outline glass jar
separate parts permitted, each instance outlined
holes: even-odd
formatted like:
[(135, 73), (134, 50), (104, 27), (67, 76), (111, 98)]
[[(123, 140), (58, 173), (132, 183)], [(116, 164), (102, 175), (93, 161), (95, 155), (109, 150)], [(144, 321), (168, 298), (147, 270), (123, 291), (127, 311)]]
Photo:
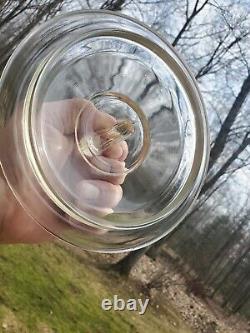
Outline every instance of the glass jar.
[[(7, 148), (1, 151), (1, 163), (4, 174), (17, 200), (34, 220), (58, 238), (84, 249), (103, 252), (120, 252), (139, 248), (150, 244), (165, 236), (177, 226), (190, 209), (199, 193), (206, 174), (209, 152), (208, 130), (203, 101), (194, 78), (172, 46), (149, 28), (131, 18), (111, 12), (94, 10), (69, 13), (57, 17), (33, 30), (14, 52), (2, 74), (0, 86), (1, 114), (1, 140)], [(82, 178), (104, 180), (109, 184), (123, 176), (123, 194), (115, 206), (100, 213), (99, 202), (86, 203), (77, 187)], [(124, 168), (116, 167), (114, 161), (103, 157), (103, 152), (126, 141), (128, 152)], [(108, 202), (111, 187), (107, 186), (104, 195)], [(95, 124), (95, 112), (99, 112), (99, 129)], [(107, 126), (102, 126), (102, 119), (113, 121)], [(51, 219), (44, 218), (43, 211), (49, 211)], [(58, 145), (57, 136), (64, 140), (64, 146)], [(70, 141), (70, 156), (66, 150)], [(88, 168), (88, 177), (84, 172)]]

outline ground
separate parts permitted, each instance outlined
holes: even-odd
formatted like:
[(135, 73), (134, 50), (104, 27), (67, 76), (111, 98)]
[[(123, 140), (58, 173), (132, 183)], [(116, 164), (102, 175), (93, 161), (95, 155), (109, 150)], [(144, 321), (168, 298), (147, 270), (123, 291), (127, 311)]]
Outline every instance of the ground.
[(141, 317), (138, 313), (126, 312), (103, 311), (100, 305), (102, 299), (117, 294), (125, 299), (132, 298), (144, 298), (133, 279), (130, 281), (98, 268), (98, 260), (101, 256), (73, 251), (64, 248), (60, 245), (29, 245), (1, 246), (0, 255), (0, 333), (112, 333), (118, 332), (149, 333), (153, 332), (162, 333), (192, 333), (176, 310), (167, 303), (161, 305), (151, 302), (145, 315)]
[[(168, 257), (166, 253), (155, 261), (145, 256), (141, 259), (129, 278), (121, 277), (109, 269), (103, 269), (109, 264), (118, 260), (123, 255), (105, 255), (89, 253), (55, 244), (33, 246), (29, 245), (1, 246), (0, 255), (0, 333), (122, 333), (164, 333), (249, 333), (250, 329), (242, 318), (235, 316), (228, 317), (223, 310), (211, 300), (204, 300), (187, 291), (187, 286), (183, 275)], [(145, 315), (126, 311), (122, 312), (106, 311), (101, 310), (101, 299), (110, 298), (116, 294), (125, 299), (150, 297), (150, 302)], [(157, 273), (161, 271), (160, 278), (164, 277), (164, 284), (157, 287), (157, 280), (154, 288), (145, 288)]]
[[(207, 298), (203, 298), (196, 296), (192, 293), (188, 292), (187, 282), (184, 276), (182, 267), (180, 267), (171, 260), (171, 255), (175, 255), (173, 251), (164, 249), (163, 254), (155, 261), (146, 256), (142, 257), (136, 266), (131, 272), (130, 279), (145, 286), (149, 282), (155, 277), (159, 276), (160, 280), (165, 282), (158, 289), (159, 280), (156, 279), (155, 288), (145, 291), (150, 294), (151, 302), (155, 304), (156, 308), (167, 304), (168, 307), (173, 307), (178, 314), (187, 325), (192, 328), (192, 331), (196, 333), (250, 333), (250, 323), (248, 323), (241, 317), (237, 315), (229, 315), (212, 300)], [(100, 260), (112, 263), (118, 260), (118, 255), (102, 255), (101, 259), (99, 254), (98, 259)]]

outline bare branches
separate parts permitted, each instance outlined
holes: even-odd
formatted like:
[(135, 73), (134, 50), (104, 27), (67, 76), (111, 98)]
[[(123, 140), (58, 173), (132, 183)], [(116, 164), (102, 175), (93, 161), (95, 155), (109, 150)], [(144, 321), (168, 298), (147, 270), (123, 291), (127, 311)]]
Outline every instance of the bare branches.
[(238, 115), (241, 110), (242, 106), (246, 100), (248, 95), (250, 92), (250, 72), (248, 76), (244, 81), (240, 91), (234, 102), (225, 119), (222, 125), (221, 126), (213, 146), (210, 153), (210, 158), (209, 169), (211, 169), (214, 165), (223, 151), (225, 147), (227, 140), (228, 135)]
[(126, 0), (109, 0), (105, 1), (101, 6), (100, 9), (106, 9), (114, 11), (117, 11), (121, 10), (123, 5), (125, 4)]
[(16, 17), (22, 13), (26, 10), (28, 9), (32, 2), (32, 0), (29, 0), (25, 5), (25, 0), (22, 4), (22, 2), (17, 3), (17, 5), (11, 9), (9, 10), (7, 15), (6, 16), (2, 15), (0, 22), (0, 28), (3, 26), (8, 23)]
[(229, 36), (229, 33), (225, 35), (223, 39), (220, 39), (216, 47), (212, 53), (206, 64), (201, 67), (196, 75), (196, 79), (198, 79), (208, 74), (218, 66), (223, 66), (223, 62), (222, 60), (229, 51), (237, 44), (240, 48), (239, 42), (249, 35), (249, 31), (237, 37), (227, 45), (224, 44)]
[[(196, 78), (199, 79), (207, 75), (215, 74), (224, 69), (233, 65), (232, 63), (241, 62), (247, 70), (249, 66), (245, 52), (242, 47), (243, 43), (250, 34), (247, 13), (234, 16), (230, 15), (229, 9), (233, 11), (232, 6), (224, 7), (209, 1), (205, 1), (197, 0), (191, 12), (190, 9), (190, 1), (186, 0), (185, 9), (185, 21), (182, 27), (172, 43), (174, 46), (179, 45), (179, 48), (187, 55), (194, 65), (196, 73)], [(212, 17), (214, 17), (216, 25), (214, 27), (214, 22), (206, 21), (205, 16), (200, 20), (196, 20), (199, 13), (208, 5), (214, 10)], [(195, 53), (197, 49), (198, 54)], [(200, 51), (204, 48), (203, 52)]]
[(188, 20), (189, 14), (189, 0), (186, 0), (186, 5), (185, 14), (186, 20)]
[(0, 40), (1, 44), (0, 49), (0, 73), (16, 45), (23, 39), (36, 24), (42, 20), (52, 16), (59, 10), (60, 10), (63, 2), (63, 0), (50, 0), (45, 3), (40, 3), (36, 1), (32, 0), (16, 1), (11, 1), (5, 0), (1, 3), (0, 10)]
[(226, 161), (220, 168), (204, 185), (202, 189), (201, 194), (203, 194), (208, 190), (213, 187), (216, 182), (218, 181), (221, 176), (225, 174), (227, 170), (232, 164), (246, 148), (250, 143), (249, 132), (247, 132), (244, 137), (241, 143), (238, 147)]
[(194, 19), (204, 8), (209, 2), (209, 0), (205, 0), (203, 4), (198, 8), (198, 6), (200, 2), (200, 0), (196, 0), (196, 2), (192, 12), (189, 16), (188, 11), (188, 7), (189, 3), (187, 0), (186, 7), (186, 20), (183, 25), (179, 32), (172, 43), (173, 46), (176, 46), (183, 35), (187, 30)]
[(87, 5), (89, 9), (91, 9), (90, 0), (86, 0)]

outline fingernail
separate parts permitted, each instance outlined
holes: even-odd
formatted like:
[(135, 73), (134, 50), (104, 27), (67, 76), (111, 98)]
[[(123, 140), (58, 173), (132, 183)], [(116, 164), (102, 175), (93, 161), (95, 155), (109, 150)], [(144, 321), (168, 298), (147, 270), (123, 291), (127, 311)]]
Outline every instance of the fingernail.
[(98, 199), (100, 192), (99, 188), (94, 185), (91, 183), (85, 182), (87, 183), (82, 184), (82, 188), (81, 193), (82, 198), (86, 200), (94, 200)]

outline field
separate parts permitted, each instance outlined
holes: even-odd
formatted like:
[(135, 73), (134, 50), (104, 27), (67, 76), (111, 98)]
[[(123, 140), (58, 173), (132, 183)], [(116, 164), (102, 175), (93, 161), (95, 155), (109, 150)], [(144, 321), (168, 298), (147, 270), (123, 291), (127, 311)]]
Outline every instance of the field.
[(112, 298), (115, 293), (124, 299), (135, 298), (143, 298), (135, 286), (124, 279), (101, 270), (88, 260), (88, 255), (79, 255), (58, 245), (52, 244), (31, 246), (29, 245), (1, 246), (0, 251), (0, 332), (9, 333), (118, 333), (149, 333), (153, 332), (162, 333), (191, 333), (190, 329), (185, 326), (175, 311), (166, 304), (156, 308), (153, 304), (149, 304), (146, 313), (140, 316), (137, 312), (122, 311), (102, 311), (100, 301), (104, 298)]

